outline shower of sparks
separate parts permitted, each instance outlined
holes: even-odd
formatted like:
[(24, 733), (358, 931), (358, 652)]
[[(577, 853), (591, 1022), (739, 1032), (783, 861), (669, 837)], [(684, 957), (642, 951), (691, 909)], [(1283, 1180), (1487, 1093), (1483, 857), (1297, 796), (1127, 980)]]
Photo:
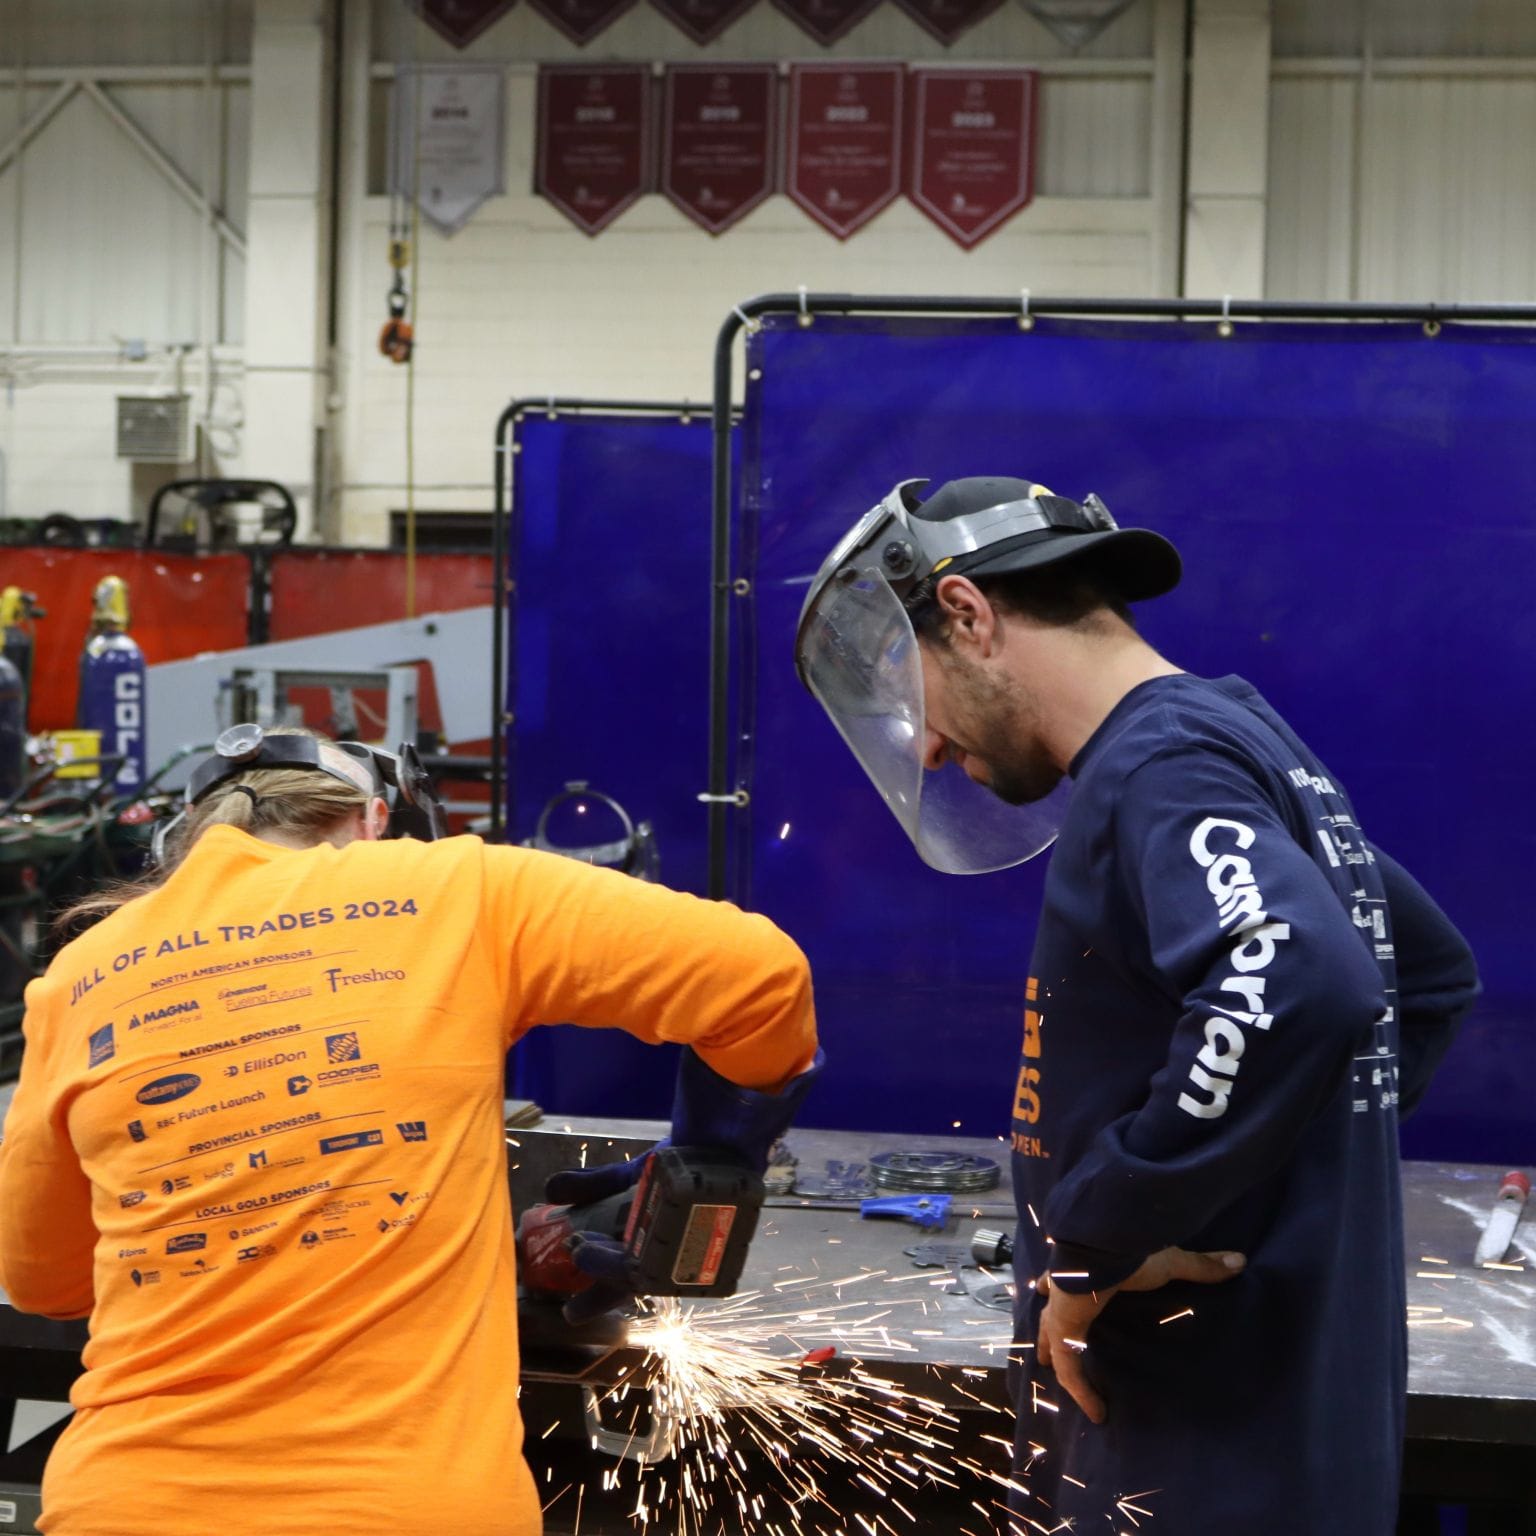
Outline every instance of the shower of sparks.
[(1185, 1318), (1190, 1317), (1194, 1315), (1194, 1310), (1191, 1306), (1160, 1319), (1160, 1324), (1165, 1324)]
[[(745, 1528), (775, 1536), (856, 1536), (851, 1521), (868, 1536), (899, 1536), (896, 1524), (919, 1530), (923, 1523), (902, 1499), (917, 1503), (926, 1489), (956, 1490), (962, 1471), (1005, 1491), (1023, 1488), (1009, 1473), (957, 1455), (958, 1413), (880, 1372), (876, 1362), (914, 1354), (910, 1323), (927, 1303), (887, 1296), (840, 1300), (843, 1286), (884, 1275), (876, 1272), (814, 1282), (830, 1293), (826, 1301), (798, 1292), (781, 1304), (774, 1292), (746, 1294), (720, 1304), (694, 1307), (670, 1298), (657, 1298), (630, 1328), (629, 1344), (645, 1352), (644, 1362), (604, 1399), (604, 1423), (644, 1438), (646, 1411), (671, 1418), (676, 1427), (675, 1462), (638, 1466), (634, 1522), (678, 1536), (704, 1536)], [(878, 1496), (881, 1505), (864, 1516), (838, 1506), (838, 1488), (850, 1480)], [(839, 1357), (827, 1370), (808, 1365), (807, 1356), (831, 1346)]]

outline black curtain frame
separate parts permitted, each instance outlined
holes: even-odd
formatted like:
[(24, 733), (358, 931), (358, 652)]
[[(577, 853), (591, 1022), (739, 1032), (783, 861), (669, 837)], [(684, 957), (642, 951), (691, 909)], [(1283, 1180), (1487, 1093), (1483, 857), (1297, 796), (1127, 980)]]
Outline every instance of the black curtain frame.
[(503, 813), (505, 771), (504, 732), (512, 721), (507, 711), (504, 693), (505, 681), (506, 603), (511, 594), (508, 574), (511, 461), (515, 453), (515, 426), (525, 416), (540, 414), (552, 419), (562, 414), (589, 414), (676, 417), (686, 422), (705, 414), (702, 403), (610, 400), (544, 396), (513, 399), (497, 419), (494, 441), (494, 495), (492, 529), (493, 587), (493, 640), (490, 751), (490, 842), (501, 842), (506, 832)]
[(725, 318), (718, 335), (715, 354), (713, 415), (711, 668), (708, 833), (708, 895), (719, 900), (725, 896), (727, 871), (726, 813), (745, 804), (733, 796), (729, 782), (729, 702), (731, 452), (733, 347), (737, 334), (768, 314), (911, 315), (966, 318), (1032, 317), (1133, 318), (1227, 322), (1231, 320), (1420, 322), (1432, 336), (1442, 322), (1536, 323), (1536, 304), (1415, 304), (1196, 299), (1035, 298), (1026, 292), (1002, 298), (816, 293), (802, 292), (762, 294), (735, 307)]

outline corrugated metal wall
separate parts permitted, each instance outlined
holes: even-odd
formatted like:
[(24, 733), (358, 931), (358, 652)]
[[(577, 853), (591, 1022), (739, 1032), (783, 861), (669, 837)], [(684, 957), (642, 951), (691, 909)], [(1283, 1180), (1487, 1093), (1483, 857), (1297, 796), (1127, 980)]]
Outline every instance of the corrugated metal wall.
[[(131, 133), (136, 127), (193, 189), (208, 188), (214, 205), (238, 232), (245, 223), (249, 87), (227, 77), (208, 88), (198, 76), (209, 67), (245, 65), (249, 61), (250, 0), (56, 0), (5, 0), (4, 26), (0, 26), (0, 156), (33, 115), (67, 90), (70, 97), (0, 170), (0, 341), (28, 346), (108, 343), (121, 338), (143, 339), (149, 346), (240, 340), (242, 266), (225, 241), (214, 241), (210, 269), (204, 274), (203, 219)], [(201, 317), (205, 281), (216, 291), (214, 335), (203, 336)], [(16, 72), (24, 70), (27, 88), (17, 92)], [(15, 286), (18, 255), (21, 271), (19, 302)]]
[(1529, 0), (1379, 0), (1343, 5), (1322, 0), (1276, 0), (1266, 250), (1266, 292), (1274, 298), (1531, 301), (1536, 295), (1536, 5)]

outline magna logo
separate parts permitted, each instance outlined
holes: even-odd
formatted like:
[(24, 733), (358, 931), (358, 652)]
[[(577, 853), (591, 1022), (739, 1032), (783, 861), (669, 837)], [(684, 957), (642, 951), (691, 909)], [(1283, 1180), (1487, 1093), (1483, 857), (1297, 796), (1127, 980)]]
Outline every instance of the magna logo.
[(201, 1078), (195, 1073), (178, 1073), (155, 1079), (143, 1086), (135, 1096), (138, 1102), (147, 1105), (161, 1104), (182, 1098), (196, 1090), (201, 1084)]
[(188, 1000), (158, 1009), (146, 1012), (136, 1018), (130, 1027), (148, 1024), (185, 1014), (199, 1012), (200, 1004), (195, 1000)]
[(205, 1232), (193, 1232), (175, 1236), (168, 1240), (165, 1252), (170, 1255), (205, 1249), (207, 1240)]

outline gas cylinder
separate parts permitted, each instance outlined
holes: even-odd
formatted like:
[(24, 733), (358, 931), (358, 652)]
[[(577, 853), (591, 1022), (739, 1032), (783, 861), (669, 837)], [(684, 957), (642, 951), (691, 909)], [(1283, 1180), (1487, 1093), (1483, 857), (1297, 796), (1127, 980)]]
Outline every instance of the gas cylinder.
[(81, 658), (77, 725), (100, 732), (102, 758), (122, 757), (123, 761), (115, 776), (115, 786), (121, 794), (133, 794), (146, 778), (145, 661), (138, 644), (127, 634), (130, 618), (127, 584), (118, 576), (107, 576), (96, 585), (90, 632)]
[(33, 622), (47, 613), (38, 605), (36, 594), (14, 586), (7, 586), (0, 593), (0, 631), (3, 635), (3, 654), (20, 672), (23, 689), (30, 695), (34, 647)]
[(20, 789), (26, 774), (26, 704), (24, 683), (20, 670), (9, 660), (0, 654), (0, 802), (6, 801)]

